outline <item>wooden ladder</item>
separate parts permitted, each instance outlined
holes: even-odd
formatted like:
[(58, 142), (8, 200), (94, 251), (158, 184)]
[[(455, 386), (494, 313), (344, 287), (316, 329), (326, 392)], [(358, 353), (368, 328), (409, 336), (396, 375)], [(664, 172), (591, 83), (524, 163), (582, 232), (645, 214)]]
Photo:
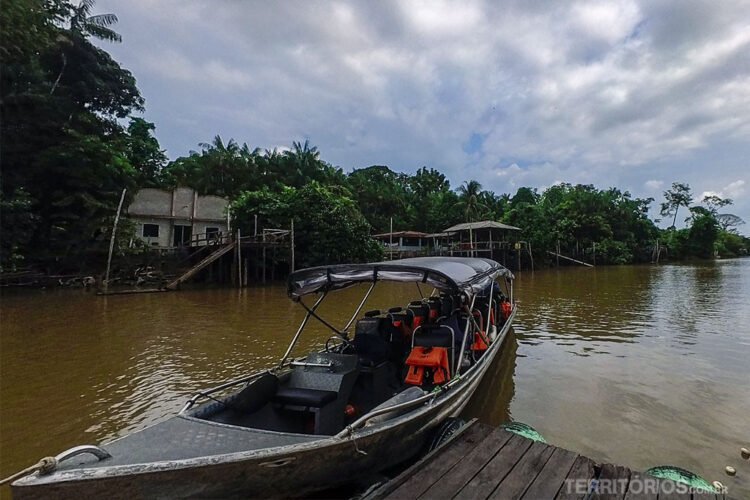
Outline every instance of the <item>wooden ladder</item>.
[(234, 242), (220, 247), (208, 255), (199, 262), (175, 279), (166, 286), (167, 289), (174, 290), (178, 288), (180, 284), (188, 280), (201, 270), (227, 253), (231, 250), (234, 249), (237, 243)]

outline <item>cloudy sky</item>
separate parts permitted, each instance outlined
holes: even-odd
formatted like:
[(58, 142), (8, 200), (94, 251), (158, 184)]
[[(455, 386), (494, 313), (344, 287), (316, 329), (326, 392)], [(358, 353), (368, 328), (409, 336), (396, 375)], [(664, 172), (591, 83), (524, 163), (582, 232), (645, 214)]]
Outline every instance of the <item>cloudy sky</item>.
[(320, 148), (323, 159), (348, 170), (381, 163), (409, 173), (424, 165), (445, 171), (454, 185), (473, 177), (490, 190), (512, 193), (523, 184), (543, 188), (559, 181), (621, 187), (636, 195), (660, 198), (672, 181), (689, 182), (697, 196), (709, 191), (736, 200), (731, 211), (750, 221), (750, 3), (745, 0), (696, 1), (628, 0), (593, 2), (526, 0), (514, 2), (456, 1), (298, 2), (154, 0), (99, 0), (94, 12), (116, 12), (123, 44), (103, 46), (136, 77), (147, 104), (146, 118), (156, 123), (158, 137), (172, 159), (219, 135), (266, 149), (306, 139)]

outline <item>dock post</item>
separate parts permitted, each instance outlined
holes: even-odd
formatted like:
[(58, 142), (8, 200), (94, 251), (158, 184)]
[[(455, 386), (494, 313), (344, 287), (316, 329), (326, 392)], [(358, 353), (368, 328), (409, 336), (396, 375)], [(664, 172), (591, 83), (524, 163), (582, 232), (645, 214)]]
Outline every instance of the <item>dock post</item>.
[(519, 243), (517, 243), (516, 254), (517, 252), (517, 270), (520, 271), (521, 271), (521, 244)]
[(596, 265), (596, 242), (593, 242), (593, 265)]
[(236, 249), (237, 257), (237, 271), (238, 285), (241, 289), (242, 285), (242, 279), (243, 275), (242, 270), (242, 266), (241, 243), (241, 232), (239, 228), (237, 231)]
[(295, 260), (294, 237), (294, 220), (292, 217), (291, 222), (290, 242), (291, 254), (291, 261), (290, 265), (291, 269), (290, 272), (294, 272), (295, 268)]
[(262, 235), (262, 267), (263, 265), (262, 274), (262, 282), (265, 286), (266, 282), (266, 256), (265, 233), (265, 229)]
[(389, 260), (392, 260), (393, 254), (393, 219), (391, 216), (390, 220), (390, 224), (389, 245)]

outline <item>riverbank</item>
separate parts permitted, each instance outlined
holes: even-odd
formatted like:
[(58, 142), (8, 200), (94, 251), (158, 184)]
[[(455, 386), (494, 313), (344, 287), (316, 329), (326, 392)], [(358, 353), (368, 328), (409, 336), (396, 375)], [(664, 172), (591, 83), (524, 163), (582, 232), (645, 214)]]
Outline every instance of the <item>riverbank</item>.
[[(694, 264), (555, 269), (517, 275), (516, 294), (520, 301), (514, 336), (487, 375), (493, 383), (481, 386), (465, 413), (495, 426), (511, 418), (530, 424), (557, 445), (580, 452), (600, 462), (626, 463), (638, 470), (665, 464), (677, 465), (727, 485), (731, 496), (742, 498), (750, 495), (750, 473), (736, 451), (747, 437), (750, 397), (744, 389), (750, 376), (750, 333), (740, 327), (750, 324), (750, 259), (740, 259)], [(304, 311), (287, 300), (282, 284), (242, 289), (192, 289), (179, 293), (98, 298), (82, 290), (33, 290), (4, 294), (0, 306), (0, 401), (0, 475), (7, 475), (47, 455), (80, 443), (111, 439), (154, 423), (178, 410), (192, 391), (272, 364), (283, 352)], [(340, 292), (338, 303), (325, 303), (324, 315), (345, 323), (344, 310), (355, 308), (362, 291), (354, 289)], [(413, 290), (390, 286), (377, 289), (371, 300), (372, 307), (410, 300)], [(309, 337), (301, 352), (323, 342), (328, 335), (322, 328), (317, 338)], [(739, 472), (733, 479), (724, 475), (724, 466), (733, 464)]]

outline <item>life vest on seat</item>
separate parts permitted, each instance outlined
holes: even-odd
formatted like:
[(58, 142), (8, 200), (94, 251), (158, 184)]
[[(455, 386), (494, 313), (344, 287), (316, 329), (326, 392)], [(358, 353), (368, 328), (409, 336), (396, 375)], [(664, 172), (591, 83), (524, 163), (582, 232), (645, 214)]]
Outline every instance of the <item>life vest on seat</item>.
[(474, 341), (471, 348), (474, 351), (486, 351), (488, 348), (488, 339), (483, 331), (479, 331), (474, 333)]
[(408, 325), (404, 319), (394, 319), (392, 322), (392, 326), (397, 329), (401, 333), (404, 338), (410, 338), (413, 332), (412, 328)]
[(431, 376), (433, 384), (441, 384), (447, 381), (449, 377), (449, 362), (448, 349), (441, 347), (430, 347), (414, 346), (406, 361), (408, 372), (404, 382), (407, 384), (421, 386), (425, 381), (426, 370)]
[(511, 303), (508, 301), (503, 301), (501, 305), (503, 319), (506, 320), (510, 317), (513, 308)]
[(484, 323), (483, 316), (479, 310), (475, 309), (473, 312), (474, 319), (479, 326), (479, 331), (474, 333), (474, 340), (471, 349), (474, 351), (484, 351), (488, 349), (488, 341), (484, 329)]

